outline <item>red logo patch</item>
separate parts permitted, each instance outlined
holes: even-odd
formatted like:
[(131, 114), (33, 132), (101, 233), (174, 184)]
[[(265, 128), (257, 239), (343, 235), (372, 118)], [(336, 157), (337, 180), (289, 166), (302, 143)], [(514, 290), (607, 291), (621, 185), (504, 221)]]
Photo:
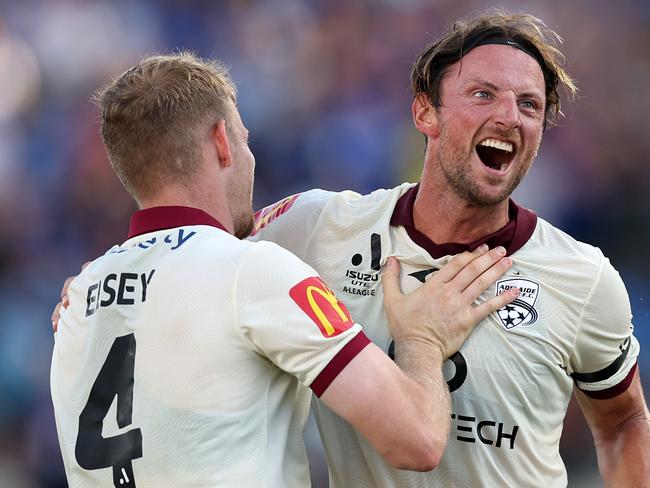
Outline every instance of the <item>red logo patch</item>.
[(300, 195), (300, 193), (287, 197), (272, 205), (266, 207), (254, 213), (254, 227), (252, 233), (254, 235), (278, 217), (289, 210)]
[(289, 293), (291, 297), (296, 303), (316, 324), (325, 337), (333, 337), (350, 328), (353, 324), (350, 314), (344, 304), (339, 301), (334, 294), (319, 277), (310, 277), (293, 286)]

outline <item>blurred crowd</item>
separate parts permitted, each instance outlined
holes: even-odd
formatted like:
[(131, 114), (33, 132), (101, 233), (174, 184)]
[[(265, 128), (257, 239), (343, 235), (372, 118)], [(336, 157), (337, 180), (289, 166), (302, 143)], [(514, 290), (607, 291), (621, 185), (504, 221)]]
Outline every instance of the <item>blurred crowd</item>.
[[(642, 352), (640, 370), (650, 380), (650, 163), (650, 127), (648, 123), (650, 75), (650, 3), (640, 0), (505, 1), (453, 0), (231, 0), (209, 1), (159, 0), (0, 0), (0, 327), (0, 487), (65, 487), (49, 392), (49, 366), (53, 341), (49, 317), (64, 279), (126, 235), (133, 206), (108, 164), (98, 133), (98, 113), (90, 100), (95, 90), (147, 54), (186, 49), (225, 61), (239, 87), (239, 108), (251, 134), (251, 146), (257, 161), (255, 199), (256, 209), (289, 194), (310, 188), (369, 190), (417, 180), (424, 147), (410, 120), (409, 69), (417, 53), (455, 19), (492, 6), (537, 14), (564, 37), (567, 66), (581, 87), (579, 99), (565, 105), (560, 127), (547, 130), (539, 157), (515, 199), (576, 237), (601, 247), (622, 275), (628, 287)], [(593, 441), (575, 409), (569, 410), (562, 450), (569, 466), (570, 486), (594, 486), (595, 454), (588, 454)], [(314, 461), (314, 488), (327, 486), (312, 429), (308, 439)]]

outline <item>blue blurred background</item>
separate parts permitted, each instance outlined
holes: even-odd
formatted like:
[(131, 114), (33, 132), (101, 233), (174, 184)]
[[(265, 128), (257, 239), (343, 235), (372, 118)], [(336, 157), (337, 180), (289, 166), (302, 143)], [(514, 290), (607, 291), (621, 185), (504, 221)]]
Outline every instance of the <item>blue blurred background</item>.
[[(147, 54), (184, 48), (225, 61), (238, 85), (240, 109), (251, 134), (251, 145), (257, 160), (255, 204), (258, 209), (288, 194), (310, 188), (369, 190), (419, 178), (423, 141), (410, 122), (409, 68), (418, 51), (457, 18), (491, 6), (534, 13), (564, 36), (568, 67), (581, 89), (581, 98), (567, 107), (560, 127), (547, 131), (538, 159), (517, 195), (517, 200), (580, 239), (601, 247), (620, 271), (628, 287), (635, 318), (636, 333), (642, 345), (641, 372), (650, 379), (649, 331), (650, 249), (650, 124), (646, 121), (650, 108), (650, 3), (643, 0), (589, 0), (486, 3), (478, 0), (208, 1), (0, 0), (0, 327), (0, 487), (66, 487), (56, 436), (49, 392), (49, 366), (53, 342), (49, 318), (64, 279), (125, 236), (133, 206), (107, 162), (98, 133), (98, 114), (89, 100), (94, 90)], [(599, 487), (591, 438), (574, 406), (568, 413), (562, 447), (572, 486)], [(327, 486), (317, 438), (311, 425), (306, 436), (312, 454), (314, 488)]]

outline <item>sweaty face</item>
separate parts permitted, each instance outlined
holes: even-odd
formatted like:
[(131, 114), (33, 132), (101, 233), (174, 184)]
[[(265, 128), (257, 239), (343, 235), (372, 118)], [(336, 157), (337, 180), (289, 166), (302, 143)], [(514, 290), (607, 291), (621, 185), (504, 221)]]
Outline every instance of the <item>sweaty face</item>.
[(253, 228), (253, 210), (252, 199), (255, 159), (248, 145), (248, 131), (245, 127), (237, 110), (235, 108), (229, 121), (227, 133), (233, 160), (235, 174), (229, 186), (228, 199), (233, 220), (235, 236), (242, 239), (250, 235)]
[(545, 99), (545, 88), (543, 74), (540, 66), (533, 58), (518, 49), (504, 45), (484, 45), (472, 50), (458, 62), (450, 66), (441, 83), (441, 97), (442, 105), (437, 112), (440, 132), (436, 142), (436, 158), (448, 185), (459, 197), (476, 206), (491, 206), (503, 201), (512, 193), (528, 170), (537, 153), (543, 130)]

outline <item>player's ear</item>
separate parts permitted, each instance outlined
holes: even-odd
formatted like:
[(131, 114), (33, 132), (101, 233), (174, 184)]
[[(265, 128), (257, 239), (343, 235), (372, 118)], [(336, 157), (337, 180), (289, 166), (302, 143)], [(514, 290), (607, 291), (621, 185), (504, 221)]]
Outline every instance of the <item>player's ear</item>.
[(427, 95), (423, 93), (419, 93), (414, 99), (412, 105), (412, 115), (415, 127), (426, 136), (433, 137), (437, 136), (439, 134), (438, 113), (435, 107), (431, 103)]
[(211, 141), (216, 149), (219, 161), (221, 167), (228, 167), (232, 162), (232, 158), (227, 135), (226, 122), (222, 119), (217, 122), (211, 129)]

